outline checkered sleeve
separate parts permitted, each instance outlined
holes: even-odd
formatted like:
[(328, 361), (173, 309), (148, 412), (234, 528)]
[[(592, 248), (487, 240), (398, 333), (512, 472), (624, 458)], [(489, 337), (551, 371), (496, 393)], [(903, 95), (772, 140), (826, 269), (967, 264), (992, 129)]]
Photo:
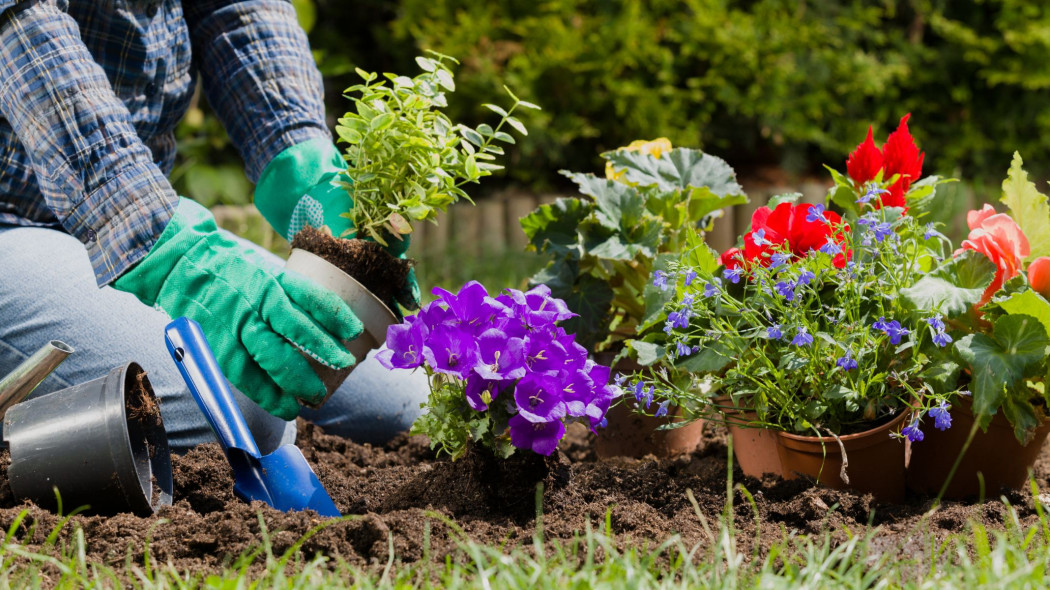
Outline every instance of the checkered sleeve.
[(150, 150), (139, 140), (125, 106), (115, 95), (103, 70), (95, 63), (81, 39), (76, 22), (63, 12), (63, 0), (42, 0), (34, 2), (0, 3), (0, 111), (30, 155), (44, 201), (66, 230), (86, 244), (99, 286), (108, 284), (145, 255), (168, 222), (178, 198), (160, 169), (153, 163)]
[(299, 26), (293, 6), (286, 0), (201, 0), (183, 5), (206, 95), (245, 162), (248, 178), (255, 183), (271, 159), (288, 147), (319, 137), (332, 138), (325, 122), (322, 78), (315, 65), (305, 32)]

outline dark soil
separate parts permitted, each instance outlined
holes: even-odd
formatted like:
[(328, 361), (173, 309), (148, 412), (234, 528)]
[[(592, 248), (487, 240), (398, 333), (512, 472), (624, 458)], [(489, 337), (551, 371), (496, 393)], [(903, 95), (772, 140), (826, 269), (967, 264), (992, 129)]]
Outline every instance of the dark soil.
[[(376, 242), (360, 239), (338, 239), (318, 229), (307, 226), (293, 238), (292, 247), (305, 250), (323, 258), (351, 276), (384, 302), (394, 301), (396, 296), (403, 291), (408, 279), (408, 273), (414, 264), (413, 260), (396, 258), (388, 253)], [(409, 303), (398, 301), (404, 305)]]
[[(386, 565), (392, 540), (394, 558), (408, 564), (426, 558), (440, 566), (448, 555), (457, 560), (457, 534), (445, 519), (472, 539), (507, 548), (531, 544), (536, 525), (534, 483), (543, 480), (543, 523), (546, 539), (570, 540), (587, 528), (603, 531), (607, 518), (617, 546), (651, 547), (677, 533), (688, 547), (710, 545), (700, 517), (714, 527), (726, 504), (726, 435), (719, 425), (707, 427), (703, 446), (693, 454), (671, 459), (616, 459), (595, 461), (586, 430), (572, 430), (554, 459), (521, 458), (510, 470), (476, 452), (455, 463), (436, 458), (424, 439), (405, 436), (383, 447), (356, 444), (302, 423), (299, 445), (341, 511), (358, 516), (334, 521), (305, 541), (300, 549), (308, 559), (318, 553), (379, 570)], [(231, 472), (217, 445), (204, 445), (174, 460), (175, 504), (148, 518), (125, 514), (108, 517), (76, 515), (71, 522), (84, 530), (89, 560), (106, 562), (122, 573), (129, 555), (141, 564), (147, 541), (152, 559), (192, 573), (211, 573), (261, 544), (263, 523), (274, 553), (280, 555), (324, 519), (311, 512), (281, 513), (259, 502), (248, 504), (233, 497)], [(806, 482), (742, 478), (738, 470), (733, 477), (755, 497), (759, 518), (741, 490), (734, 494), (734, 518), (741, 555), (761, 555), (786, 535), (828, 532), (838, 540), (877, 526), (876, 549), (912, 558), (965, 527), (972, 518), (1000, 530), (1008, 519), (1007, 506), (999, 499), (982, 504), (948, 503), (930, 514), (929, 498), (913, 498), (903, 505), (876, 506), (868, 496), (817, 488)], [(7, 451), (0, 453), (0, 526), (6, 531), (24, 509), (30, 514), (14, 531), (15, 538), (35, 550), (45, 551), (45, 540), (60, 518), (31, 504), (17, 502), (6, 487)], [(1008, 493), (1007, 498), (1023, 524), (1031, 524), (1037, 517), (1030, 493)], [(1045, 448), (1036, 467), (1037, 484), (1045, 488), (1050, 482), (1050, 455)], [(67, 525), (60, 537), (68, 543), (73, 529)], [(689, 502), (688, 490), (696, 497), (698, 510)]]

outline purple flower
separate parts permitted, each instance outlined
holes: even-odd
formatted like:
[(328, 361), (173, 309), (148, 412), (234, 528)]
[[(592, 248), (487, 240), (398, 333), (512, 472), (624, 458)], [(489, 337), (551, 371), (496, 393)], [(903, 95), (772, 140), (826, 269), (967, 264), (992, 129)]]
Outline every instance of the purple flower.
[(944, 332), (935, 332), (932, 339), (933, 343), (939, 347), (945, 347), (953, 341), (952, 337)]
[(859, 204), (863, 204), (867, 203), (881, 194), (890, 192), (888, 190), (879, 188), (878, 185), (873, 182), (866, 185), (865, 193), (856, 201)]
[(935, 331), (944, 331), (946, 328), (941, 315), (937, 315), (932, 317), (925, 320), (930, 327)]
[(759, 229), (754, 231), (752, 235), (754, 244), (757, 246), (766, 246), (773, 244), (765, 238), (765, 229)]
[(771, 257), (771, 263), (769, 267), (772, 270), (784, 265), (790, 260), (791, 256), (790, 254), (779, 252), (774, 252)]
[(697, 271), (690, 269), (685, 276), (684, 285), (688, 287), (697, 276)]
[(924, 438), (924, 433), (919, 428), (918, 421), (915, 421), (903, 428), (901, 434), (903, 435), (913, 442), (921, 442)]
[(704, 290), (704, 298), (710, 298), (716, 296), (718, 293), (718, 286), (717, 282), (721, 282), (716, 277), (715, 282), (710, 282), (705, 285)]
[(388, 326), (386, 343), (387, 347), (376, 354), (377, 361), (387, 369), (401, 368), (410, 369), (420, 366), (424, 360), (423, 353), (424, 333), (426, 326), (414, 316), (406, 319), (404, 323)]
[(478, 360), (478, 352), (474, 337), (469, 331), (446, 324), (441, 324), (435, 328), (429, 337), (423, 349), (423, 354), (427, 363), (434, 371), (452, 375), (461, 379), (466, 379), (473, 370)]
[(640, 402), (643, 398), (642, 399), (644, 388), (644, 382), (640, 380), (635, 383), (633, 393), (636, 400)]
[(557, 447), (558, 443), (565, 433), (565, 425), (559, 420), (555, 420), (543, 422), (531, 422), (520, 414), (512, 416), (509, 420), (510, 433), (512, 445), (520, 449), (531, 450), (536, 453), (548, 456), (552, 454)]
[(489, 296), (484, 286), (476, 281), (470, 281), (463, 286), (456, 295), (440, 288), (434, 288), (432, 292), (440, 297), (440, 301), (445, 303), (459, 321), (477, 334), (489, 328), (496, 317), (509, 317), (512, 312), (502, 303), (496, 299)]
[(791, 342), (792, 345), (801, 347), (802, 346), (806, 346), (813, 343), (814, 339), (812, 335), (809, 334), (807, 328), (804, 326), (800, 326), (797, 330), (797, 332)]
[(662, 417), (668, 415), (668, 410), (669, 400), (665, 400), (659, 404), (657, 409), (654, 415), (656, 417)]
[(836, 360), (836, 365), (846, 371), (858, 368), (858, 364), (856, 360), (852, 358), (850, 351), (847, 351), (845, 355)]
[(884, 239), (893, 233), (891, 224), (887, 222), (883, 222), (877, 224), (872, 227), (872, 231), (877, 242), (881, 243)]
[(778, 293), (788, 301), (793, 301), (795, 294), (794, 290), (795, 288), (795, 283), (788, 281), (780, 281), (776, 283), (775, 288)]
[(556, 377), (561, 387), (561, 396), (565, 403), (567, 416), (580, 417), (587, 415), (587, 407), (594, 398), (594, 385), (586, 371), (580, 369), (563, 371)]
[(830, 256), (835, 256), (843, 252), (841, 246), (830, 237), (828, 237), (826, 243), (820, 248), (820, 252)]
[(529, 371), (538, 372), (559, 371), (566, 363), (568, 359), (568, 354), (563, 344), (548, 333), (539, 332), (525, 337), (526, 344), (525, 365)]
[(927, 223), (925, 227), (924, 240), (929, 240), (935, 233), (932, 222)]
[(775, 323), (771, 326), (767, 327), (767, 338), (773, 340), (778, 340), (782, 338), (783, 334), (781, 328), (781, 324)]
[(486, 411), (491, 403), (498, 395), (500, 391), (500, 382), (492, 380), (486, 379), (477, 374), (473, 374), (467, 380), (465, 388), (465, 396), (469, 406), (476, 411)]
[(678, 341), (676, 344), (676, 356), (681, 357), (687, 356), (691, 354), (691, 348), (682, 341)]
[(951, 416), (949, 412), (950, 408), (945, 401), (941, 401), (940, 405), (929, 410), (929, 415), (934, 418), (935, 422), (934, 426), (938, 429), (942, 431), (946, 430), (951, 427)]
[(526, 348), (525, 339), (508, 337), (505, 333), (497, 329), (491, 329), (482, 333), (478, 338), (477, 342), (481, 361), (473, 369), (482, 377), (492, 380), (509, 380), (518, 379), (524, 376), (526, 372), (525, 360)]
[(801, 271), (801, 272), (796, 282), (796, 286), (809, 285), (816, 276), (810, 269), (805, 269)]
[(806, 221), (811, 223), (819, 221), (826, 223), (830, 222), (825, 216), (825, 206), (820, 204), (814, 204), (809, 210), (806, 219)]
[(652, 401), (655, 393), (655, 385), (650, 385), (641, 398), (644, 400), (646, 409), (650, 407)]
[(884, 332), (890, 338), (890, 342), (895, 345), (900, 344), (901, 338), (911, 332), (907, 329), (902, 327), (898, 321), (894, 320), (887, 322), (884, 318), (880, 316), (879, 320), (874, 323), (873, 327)]
[(694, 301), (694, 294), (689, 294), (682, 299), (681, 303), (684, 308), (689, 308), (693, 305)]
[(730, 269), (728, 268), (723, 271), (723, 276), (733, 284), (737, 284), (741, 280), (742, 272), (742, 268), (738, 267)]
[(545, 422), (553, 420), (559, 420), (566, 415), (566, 405), (561, 395), (559, 384), (556, 379), (544, 374), (529, 373), (517, 383), (514, 393), (514, 399), (520, 415), (532, 422)]
[(657, 287), (664, 291), (668, 290), (667, 277), (665, 272), (659, 270), (653, 271), (652, 278), (653, 276), (652, 282), (653, 286)]

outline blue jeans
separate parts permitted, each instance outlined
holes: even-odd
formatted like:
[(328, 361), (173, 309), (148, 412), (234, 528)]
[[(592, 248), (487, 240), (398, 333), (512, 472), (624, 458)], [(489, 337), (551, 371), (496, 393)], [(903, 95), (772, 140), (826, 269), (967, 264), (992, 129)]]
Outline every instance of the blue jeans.
[[(113, 368), (133, 360), (144, 368), (160, 402), (163, 419), (173, 451), (181, 454), (197, 444), (216, 440), (166, 350), (163, 333), (170, 319), (165, 312), (146, 306), (131, 295), (108, 287), (99, 290), (84, 246), (72, 236), (54, 229), (0, 225), (0, 378), (50, 340), (62, 340), (76, 350), (32, 395), (41, 395), (106, 375)], [(382, 443), (410, 427), (427, 395), (428, 386), (423, 372), (387, 371), (369, 354), (320, 410), (304, 409), (300, 415), (331, 433), (361, 442)], [(269, 414), (237, 390), (233, 393), (263, 453), (294, 441), (296, 433), (295, 421), (286, 422)], [(268, 264), (284, 265), (281, 259), (255, 245)]]

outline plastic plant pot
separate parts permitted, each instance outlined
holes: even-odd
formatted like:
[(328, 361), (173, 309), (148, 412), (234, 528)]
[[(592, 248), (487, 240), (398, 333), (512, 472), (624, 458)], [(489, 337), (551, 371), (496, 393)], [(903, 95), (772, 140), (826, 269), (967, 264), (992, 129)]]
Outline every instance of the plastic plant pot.
[(154, 392), (142, 368), (134, 362), (114, 368), (104, 377), (24, 401), (9, 409), (4, 419), (3, 434), (10, 448), (11, 462), (8, 472), (12, 492), (19, 498), (27, 498), (44, 508), (57, 508), (56, 487), (66, 511), (86, 504), (92, 513), (107, 514), (130, 512), (146, 516), (171, 503), (173, 482), (169, 447)]
[[(285, 268), (303, 275), (342, 298), (363, 324), (363, 331), (357, 338), (343, 343), (359, 363), (364, 360), (369, 352), (380, 347), (385, 341), (388, 326), (398, 322), (397, 317), (384, 303), (355, 279), (321, 257), (302, 249), (293, 249), (286, 263)], [(320, 407), (345, 380), (356, 365), (343, 369), (336, 369), (324, 366), (304, 353), (309, 364), (326, 385), (327, 395), (320, 403), (309, 407)]]

